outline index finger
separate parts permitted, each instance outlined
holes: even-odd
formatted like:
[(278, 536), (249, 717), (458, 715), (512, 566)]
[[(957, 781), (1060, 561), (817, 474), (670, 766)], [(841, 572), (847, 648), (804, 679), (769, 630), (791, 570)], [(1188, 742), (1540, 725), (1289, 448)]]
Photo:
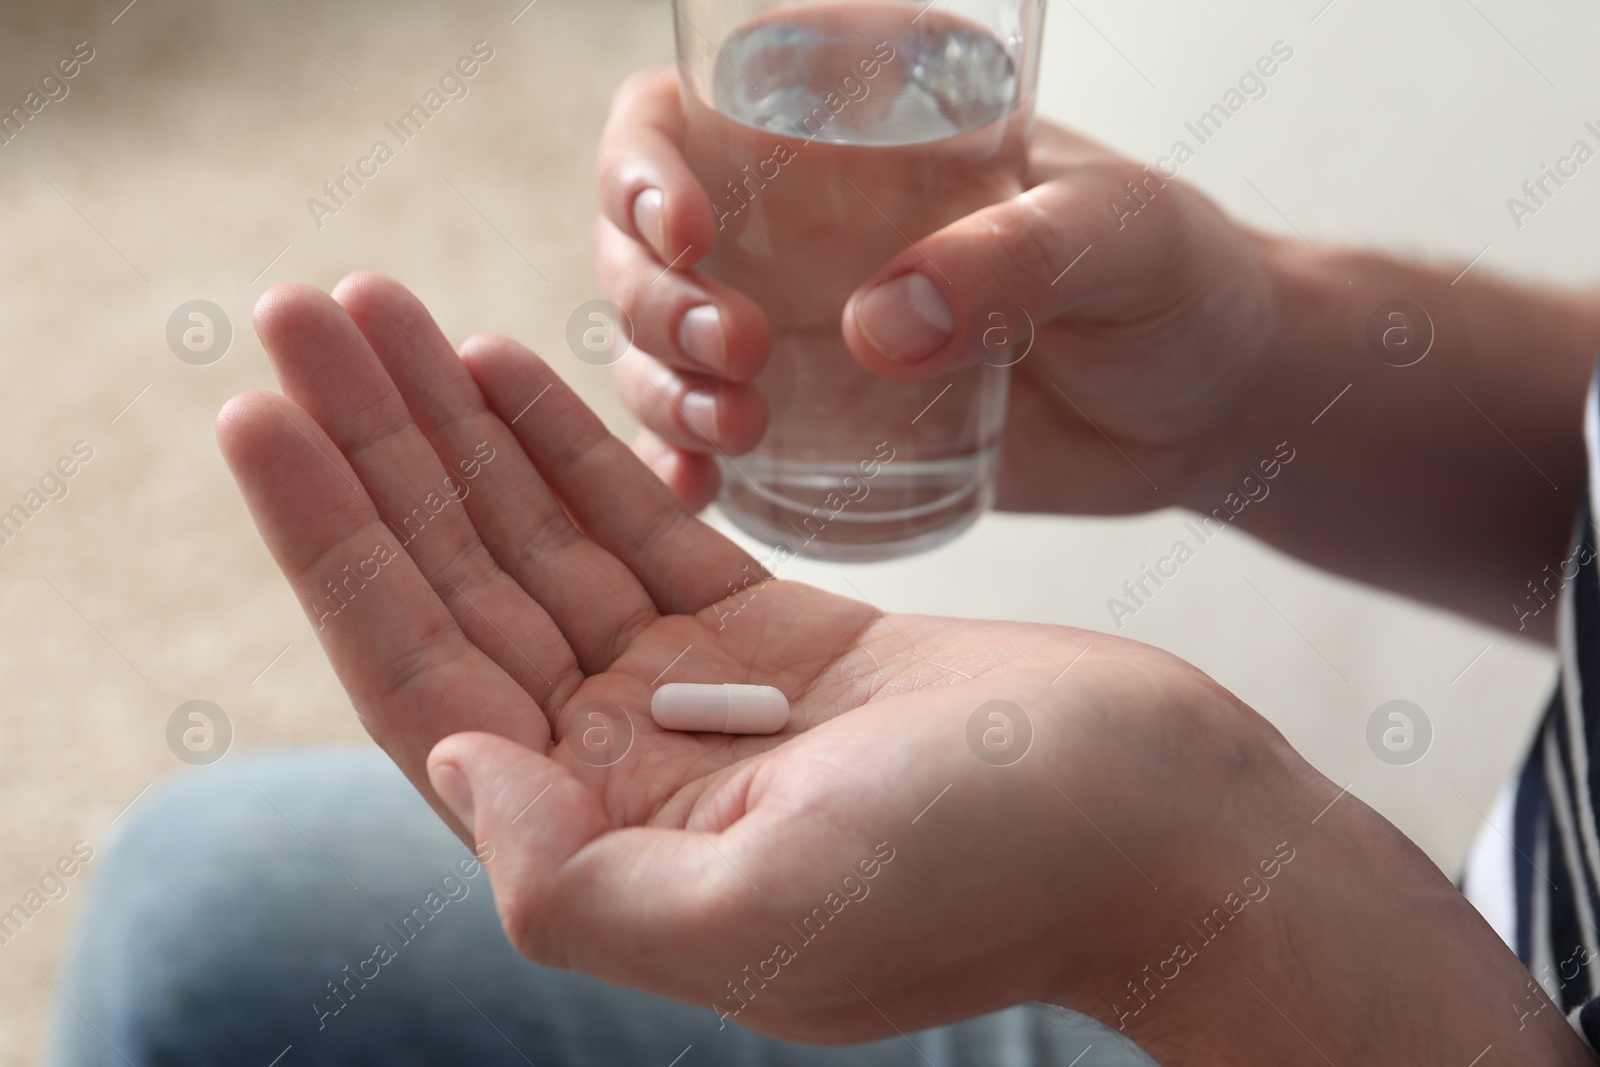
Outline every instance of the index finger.
[(620, 229), (650, 250), (663, 264), (683, 268), (693, 264), (709, 250), (715, 237), (715, 220), (709, 198), (683, 156), (681, 147), (686, 127), (676, 71), (671, 67), (656, 67), (632, 75), (618, 88), (598, 150), (598, 176), (601, 211)]
[(442, 737), (467, 729), (494, 732), (541, 752), (549, 746), (549, 725), (538, 704), (516, 681), (470, 641), (381, 516), (354, 469), (320, 426), (291, 399), (255, 392), (232, 399), (218, 416), (218, 441), (265, 542), (317, 632), (317, 637), (367, 730), (442, 814), (423, 766), (430, 750)]

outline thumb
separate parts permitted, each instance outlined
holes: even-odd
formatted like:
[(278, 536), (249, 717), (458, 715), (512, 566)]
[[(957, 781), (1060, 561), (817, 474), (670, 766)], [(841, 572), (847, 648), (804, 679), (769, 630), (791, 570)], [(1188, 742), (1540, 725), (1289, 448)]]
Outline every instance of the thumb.
[(440, 798), (470, 832), (475, 851), (489, 873), (498, 914), (512, 947), (536, 962), (681, 999), (700, 999), (718, 984), (715, 979), (753, 948), (740, 934), (768, 929), (751, 923), (759, 900), (738, 868), (741, 849), (706, 832), (655, 826), (613, 828), (597, 794), (556, 761), (498, 735), (462, 732), (439, 741), (428, 758), (429, 779)]
[[(446, 737), (434, 746), (427, 763), (429, 780), (438, 795), (466, 830), (466, 840), (488, 871), (502, 922), (509, 925), (509, 915), (544, 911), (564, 866), (579, 850), (611, 829), (609, 821), (595, 793), (554, 760), (501, 736), (485, 733), (459, 733)], [(534, 958), (548, 963), (544, 951)]]
[(1022, 358), (1035, 331), (1061, 315), (1076, 311), (1127, 320), (1154, 310), (1180, 258), (1173, 253), (1181, 189), (1153, 172), (1122, 163), (1098, 163), (1073, 169), (1070, 176), (1041, 184), (1014, 198), (977, 211), (928, 236), (889, 261), (853, 294), (842, 315), (842, 331), (852, 355), (872, 372), (894, 380), (918, 379), (983, 360), (1000, 365)]

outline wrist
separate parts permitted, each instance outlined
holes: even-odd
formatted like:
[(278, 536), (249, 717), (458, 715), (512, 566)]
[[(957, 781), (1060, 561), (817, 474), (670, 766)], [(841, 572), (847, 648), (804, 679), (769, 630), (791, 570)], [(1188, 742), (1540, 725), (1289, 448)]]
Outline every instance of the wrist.
[[(1533, 637), (1546, 635), (1554, 613), (1521, 617), (1529, 578), (1566, 554), (1585, 477), (1582, 405), (1600, 341), (1600, 303), (1594, 295), (1498, 280), (1484, 265), (1418, 266), (1366, 252), (1312, 247), (1302, 241), (1254, 237), (1270, 295), (1271, 321), (1255, 387), (1210, 455), (1225, 462), (1216, 479), (1185, 505), (1238, 527), (1320, 568), (1349, 576)], [(1257, 476), (1242, 490), (1241, 479), (1282, 442), (1297, 452), (1294, 468), (1269, 486)], [(1250, 490), (1273, 503), (1245, 507)]]
[(1225, 425), (1213, 432), (1202, 473), (1187, 485), (1180, 505), (1202, 514), (1213, 512), (1226, 492), (1237, 490), (1242, 477), (1253, 474), (1260, 461), (1273, 458), (1275, 447), (1285, 441), (1293, 448), (1304, 441), (1306, 427), (1350, 379), (1340, 377), (1348, 360), (1334, 350), (1330, 340), (1348, 332), (1360, 302), (1334, 269), (1305, 243), (1245, 230), (1245, 237), (1253, 246), (1266, 291), (1264, 325), (1254, 362), (1256, 378)]
[(1340, 253), (1327, 258), (1304, 242), (1259, 233), (1254, 236), (1271, 296), (1272, 324), (1265, 346), (1262, 381), (1253, 406), (1245, 413), (1244, 424), (1270, 437), (1310, 423), (1350, 380), (1352, 356), (1357, 356), (1364, 324), (1374, 304), (1362, 270)]
[[(1371, 251), (1315, 247), (1302, 240), (1254, 234), (1271, 297), (1272, 325), (1268, 335), (1261, 386), (1245, 421), (1278, 431), (1324, 413), (1327, 404), (1346, 386), (1400, 394), (1452, 380), (1481, 394), (1504, 390), (1547, 405), (1570, 398), (1573, 383), (1585, 384), (1600, 349), (1600, 291), (1524, 285), (1493, 276), (1487, 266), (1454, 264), (1435, 266), (1403, 262)], [(1393, 426), (1373, 425), (1370, 416), (1362, 416), (1362, 427), (1409, 439), (1415, 422), (1396, 412)], [(1508, 356), (1523, 350), (1538, 354), (1533, 359), (1515, 360)]]
[(1592, 1066), (1593, 1056), (1502, 941), (1429, 859), (1386, 820), (1304, 764), (1274, 732), (1262, 731), (1271, 757), (1250, 759), (1250, 776), (1214, 807), (1213, 836), (1189, 856), (1193, 869), (1186, 881), (1165, 884), (1160, 914), (1128, 917), (1143, 948), (1132, 953), (1111, 990), (1075, 988), (1056, 1002), (1088, 1013), (1128, 1036), (1166, 1067), (1208, 1067), (1242, 1063), (1402, 1063), (1462, 1067), (1493, 1046), (1498, 1061)]

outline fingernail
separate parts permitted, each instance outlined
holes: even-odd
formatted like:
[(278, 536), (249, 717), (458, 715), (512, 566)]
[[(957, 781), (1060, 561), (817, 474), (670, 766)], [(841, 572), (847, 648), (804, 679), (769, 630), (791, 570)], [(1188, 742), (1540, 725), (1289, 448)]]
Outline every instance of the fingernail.
[(950, 307), (933, 282), (921, 273), (912, 272), (898, 277), (875, 288), (857, 303), (855, 313), (857, 324), (873, 347), (888, 359), (901, 363), (912, 363), (925, 359), (944, 346), (952, 336), (954, 320)]
[(653, 187), (642, 190), (634, 199), (632, 212), (636, 230), (658, 255), (665, 259), (665, 240), (663, 220), (663, 195), (661, 190)]
[(465, 775), (454, 763), (438, 763), (428, 768), (429, 780), (438, 795), (469, 831), (474, 828), (474, 807), (471, 786)]
[(712, 370), (725, 371), (727, 362), (724, 337), (720, 313), (715, 305), (703, 304), (692, 308), (682, 316), (678, 330), (678, 341), (683, 352), (693, 360)]
[(685, 421), (695, 430), (709, 440), (714, 442), (720, 439), (718, 423), (718, 407), (716, 393), (709, 391), (695, 390), (687, 393), (683, 399), (682, 410)]

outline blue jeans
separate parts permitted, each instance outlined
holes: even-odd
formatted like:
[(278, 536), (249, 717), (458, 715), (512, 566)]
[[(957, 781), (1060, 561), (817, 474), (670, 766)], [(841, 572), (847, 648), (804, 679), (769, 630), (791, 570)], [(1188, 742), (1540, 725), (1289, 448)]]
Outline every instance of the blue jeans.
[(501, 933), (485, 873), (381, 753), (350, 750), (298, 750), (237, 760), (177, 778), (124, 816), (120, 836), (93, 860), (94, 885), (59, 979), (48, 1062), (65, 1067), (226, 1064), (266, 1067), (439, 1064), (498, 1065), (646, 1064), (651, 1067), (743, 1065), (950, 1067), (957, 1065), (1123, 1067), (1151, 1062), (1117, 1035), (1082, 1017), (1034, 1004), (955, 1025), (851, 1047), (816, 1048), (775, 1041), (718, 1021), (712, 1012), (534, 965), (514, 953)]

